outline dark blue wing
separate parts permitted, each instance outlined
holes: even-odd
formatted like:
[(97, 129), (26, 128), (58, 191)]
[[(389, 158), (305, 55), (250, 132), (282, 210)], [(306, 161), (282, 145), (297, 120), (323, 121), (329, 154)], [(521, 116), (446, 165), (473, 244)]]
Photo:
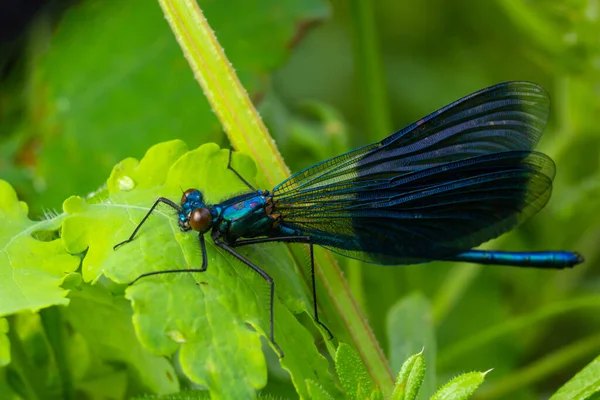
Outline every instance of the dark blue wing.
[(385, 264), (413, 263), (452, 256), (500, 235), (541, 209), (549, 199), (555, 164), (547, 156), (531, 151), (540, 139), (546, 124), (549, 101), (546, 92), (534, 83), (510, 82), (488, 88), (461, 99), (435, 112), (378, 143), (361, 148), (311, 167), (289, 178), (273, 190), (276, 212), (282, 216), (281, 225), (302, 234), (310, 234), (315, 242), (354, 258)]

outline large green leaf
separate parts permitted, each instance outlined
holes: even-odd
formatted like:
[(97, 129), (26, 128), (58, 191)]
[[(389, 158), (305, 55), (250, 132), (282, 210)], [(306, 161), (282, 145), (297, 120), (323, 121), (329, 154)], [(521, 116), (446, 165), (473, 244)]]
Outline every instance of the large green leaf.
[[(255, 389), (266, 385), (266, 368), (259, 335), (269, 331), (268, 286), (258, 275), (214, 246), (209, 236), (207, 240), (208, 271), (204, 273), (161, 275), (144, 279), (127, 289), (125, 296), (133, 302), (135, 329), (143, 345), (157, 355), (169, 355), (178, 350), (183, 371), (194, 381), (208, 386), (215, 395), (230, 398), (244, 398), (252, 396)], [(129, 283), (141, 274), (149, 271), (200, 267), (202, 260), (196, 234), (179, 230), (173, 211), (160, 207), (142, 228), (135, 240), (113, 251), (113, 246), (128, 237), (156, 199), (161, 196), (178, 200), (183, 188), (195, 187), (203, 192), (208, 203), (215, 203), (247, 189), (234, 173), (226, 168), (228, 152), (211, 143), (189, 152), (181, 141), (171, 141), (152, 147), (141, 161), (126, 159), (115, 167), (107, 183), (108, 197), (99, 203), (72, 196), (63, 206), (70, 216), (64, 221), (63, 237), (70, 252), (78, 252), (88, 249), (82, 266), (84, 281), (93, 281), (104, 275), (119, 283)], [(282, 364), (290, 373), (298, 391), (306, 394), (306, 380), (311, 379), (333, 388), (326, 361), (315, 348), (312, 337), (294, 318), (289, 318), (279, 299), (294, 313), (311, 309), (305, 285), (297, 276), (293, 261), (283, 245), (272, 244), (268, 246), (254, 246), (242, 249), (242, 253), (269, 272), (276, 282), (275, 337), (286, 354)], [(233, 165), (252, 183), (256, 169), (250, 158), (234, 154)]]
[[(36, 69), (35, 94), (32, 98), (35, 124), (31, 128), (40, 150), (35, 158), (35, 194), (44, 196), (44, 207), (57, 207), (62, 200), (73, 193), (82, 194), (96, 189), (115, 163), (126, 156), (139, 155), (152, 144), (169, 139), (180, 138), (195, 146), (207, 141), (223, 141), (218, 122), (211, 110), (167, 24), (158, 3), (144, 0), (116, 1), (91, 0), (79, 3), (68, 10), (59, 24), (46, 57)], [(265, 75), (283, 62), (288, 55), (299, 26), (304, 21), (323, 18), (329, 12), (323, 0), (297, 0), (282, 2), (276, 0), (236, 1), (200, 1), (201, 5), (247, 90), (252, 94), (258, 94), (265, 85)]]
[(66, 297), (67, 291), (60, 287), (63, 278), (66, 273), (76, 270), (79, 264), (79, 258), (67, 253), (60, 239), (47, 239), (52, 237), (51, 232), (59, 229), (62, 218), (56, 218), (40, 221), (33, 221), (27, 218), (28, 208), (26, 204), (18, 201), (16, 194), (10, 185), (4, 181), (0, 180), (0, 244), (0, 316), (7, 315), (27, 310), (35, 311), (48, 306), (69, 303)]

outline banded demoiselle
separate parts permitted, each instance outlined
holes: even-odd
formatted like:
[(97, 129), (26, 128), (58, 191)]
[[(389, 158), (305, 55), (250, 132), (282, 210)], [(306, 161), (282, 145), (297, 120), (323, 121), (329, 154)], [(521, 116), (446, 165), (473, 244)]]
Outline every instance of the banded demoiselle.
[(177, 211), (181, 231), (197, 230), (203, 258), (202, 268), (148, 272), (135, 280), (155, 274), (207, 271), (207, 260), (204, 234), (210, 231), (214, 243), (259, 274), (270, 285), (270, 340), (283, 356), (274, 338), (273, 323), (274, 281), (265, 271), (235, 250), (239, 246), (270, 242), (296, 242), (310, 244), (312, 291), (315, 321), (329, 331), (319, 320), (314, 277), (313, 245), (319, 245), (346, 256), (370, 263), (389, 265), (422, 263), (434, 260), (465, 261), (474, 263), (543, 268), (571, 267), (584, 261), (578, 253), (566, 251), (521, 252), (484, 251), (473, 248), (506, 232), (541, 210), (550, 198), (555, 167), (551, 157), (533, 150), (544, 132), (549, 112), (549, 98), (543, 87), (527, 82), (506, 82), (481, 90), (445, 106), (377, 143), (365, 146), (317, 164), (295, 174), (270, 190), (255, 190), (231, 165), (231, 151), (228, 166), (248, 188), (248, 192), (217, 204), (206, 204), (200, 191), (195, 189), (186, 190), (179, 204), (165, 198), (158, 198), (128, 239), (116, 245), (115, 249), (133, 239), (158, 204), (164, 203)]

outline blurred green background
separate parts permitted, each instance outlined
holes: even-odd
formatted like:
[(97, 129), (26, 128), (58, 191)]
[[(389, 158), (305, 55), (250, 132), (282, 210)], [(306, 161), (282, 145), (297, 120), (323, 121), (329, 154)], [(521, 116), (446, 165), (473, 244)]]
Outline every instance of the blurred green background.
[[(294, 172), (326, 158), (380, 139), (461, 96), (505, 80), (530, 80), (547, 88), (552, 100), (550, 123), (539, 148), (558, 163), (554, 192), (548, 207), (526, 224), (487, 246), (505, 250), (575, 249), (586, 256), (586, 263), (568, 271), (534, 271), (442, 263), (396, 268), (363, 265), (340, 258), (351, 286), (385, 352), (392, 353), (391, 367), (396, 374), (405, 356), (419, 351), (424, 343), (407, 339), (421, 337), (437, 360), (430, 368), (440, 383), (462, 371), (495, 369), (477, 395), (481, 398), (534, 399), (549, 395), (600, 353), (600, 280), (598, 265), (600, 231), (600, 3), (595, 0), (536, 1), (498, 0), (484, 2), (428, 0), (394, 2), (237, 0), (227, 1), (208, 0), (199, 2), (219, 40), (270, 129), (288, 165)], [(177, 137), (192, 147), (212, 141), (228, 148), (226, 139), (155, 2), (140, 0), (124, 2), (84, 0), (75, 2), (33, 2), (14, 13), (6, 12), (0, 55), (0, 177), (12, 184), (30, 207), (33, 220), (61, 208), (62, 201), (72, 194), (85, 195), (101, 187), (114, 164), (126, 157), (141, 158), (150, 145)], [(290, 397), (295, 393), (286, 378), (275, 374), (265, 392)]]

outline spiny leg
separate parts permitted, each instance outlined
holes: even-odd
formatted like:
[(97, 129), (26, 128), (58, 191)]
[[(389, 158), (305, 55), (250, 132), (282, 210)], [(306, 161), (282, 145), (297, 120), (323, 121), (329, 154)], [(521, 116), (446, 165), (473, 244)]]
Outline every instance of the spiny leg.
[(284, 236), (286, 237), (272, 238), (263, 238), (240, 240), (236, 241), (231, 247), (239, 247), (247, 245), (275, 242), (280, 242), (303, 243), (309, 244), (310, 248), (311, 276), (311, 286), (313, 298), (313, 309), (315, 322), (325, 329), (329, 335), (329, 339), (333, 339), (333, 334), (325, 324), (320, 321), (318, 314), (317, 300), (315, 276), (314, 261), (314, 256), (313, 245), (310, 240), (310, 236)]
[(199, 234), (199, 241), (201, 249), (202, 257), (202, 265), (200, 269), (176, 269), (170, 270), (154, 271), (142, 274), (128, 285), (132, 285), (141, 279), (150, 276), (166, 274), (173, 273), (189, 273), (204, 272), (207, 270), (208, 262), (206, 249), (205, 242), (203, 234)]
[(228, 162), (227, 168), (235, 173), (238, 178), (250, 189), (253, 191), (256, 191), (256, 189), (248, 182), (242, 177), (240, 173), (239, 173), (231, 166), (232, 156), (232, 151), (230, 148)]
[(148, 212), (134, 230), (130, 237), (128, 239), (117, 244), (113, 248), (114, 251), (123, 244), (131, 242), (141, 227), (146, 221), (153, 212), (160, 202), (168, 205), (178, 211), (181, 209), (177, 204), (170, 200), (166, 198), (160, 197), (155, 202)]
[(277, 343), (274, 338), (274, 290), (275, 284), (273, 278), (259, 267), (237, 252), (227, 244), (221, 241), (217, 233), (213, 233), (213, 237), (214, 243), (219, 247), (223, 249), (253, 270), (264, 279), (266, 280), (270, 287), (270, 297), (269, 301), (270, 313), (270, 339), (279, 354), (280, 359), (284, 357), (284, 354), (281, 348)]

